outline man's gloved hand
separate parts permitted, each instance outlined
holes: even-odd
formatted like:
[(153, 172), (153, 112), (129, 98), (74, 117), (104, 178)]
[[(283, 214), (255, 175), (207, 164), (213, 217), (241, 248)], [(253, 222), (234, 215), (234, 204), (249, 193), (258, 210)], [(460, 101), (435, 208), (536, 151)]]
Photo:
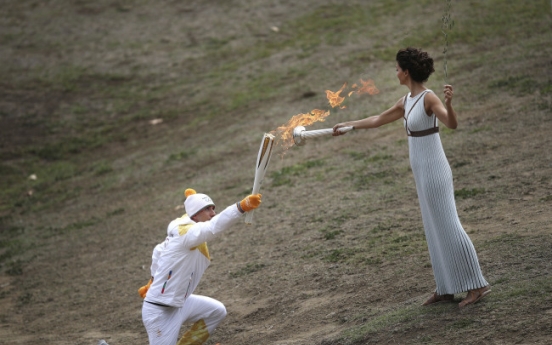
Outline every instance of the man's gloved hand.
[(238, 203), (238, 207), (241, 211), (246, 212), (250, 211), (258, 207), (261, 203), (261, 194), (253, 194), (255, 195), (250, 195), (248, 196)]
[(148, 281), (147, 285), (140, 287), (138, 290), (139, 295), (143, 298), (145, 298), (148, 290), (151, 285), (153, 281), (153, 278), (150, 278), (149, 283)]

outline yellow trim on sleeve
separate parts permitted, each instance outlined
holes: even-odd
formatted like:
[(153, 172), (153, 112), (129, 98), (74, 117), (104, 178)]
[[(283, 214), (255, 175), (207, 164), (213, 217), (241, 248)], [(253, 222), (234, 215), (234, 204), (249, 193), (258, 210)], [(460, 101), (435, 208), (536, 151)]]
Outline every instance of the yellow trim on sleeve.
[[(206, 242), (203, 243), (195, 247), (191, 248), (191, 250), (199, 250), (209, 261), (211, 260), (208, 248)], [(179, 235), (181, 236), (185, 235), (193, 224), (186, 224), (182, 225), (179, 225)]]

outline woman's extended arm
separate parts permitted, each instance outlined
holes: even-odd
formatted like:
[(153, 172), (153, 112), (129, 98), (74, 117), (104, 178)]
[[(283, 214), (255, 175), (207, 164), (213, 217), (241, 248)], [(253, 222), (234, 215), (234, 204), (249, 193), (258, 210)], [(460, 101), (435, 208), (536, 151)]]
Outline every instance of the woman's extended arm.
[(352, 121), (345, 122), (336, 124), (333, 128), (333, 136), (337, 136), (345, 134), (338, 131), (339, 128), (344, 127), (354, 126), (355, 129), (361, 129), (376, 128), (386, 124), (390, 123), (399, 119), (404, 115), (404, 109), (403, 98), (400, 98), (396, 104), (382, 113), (378, 115), (368, 117), (360, 120)]

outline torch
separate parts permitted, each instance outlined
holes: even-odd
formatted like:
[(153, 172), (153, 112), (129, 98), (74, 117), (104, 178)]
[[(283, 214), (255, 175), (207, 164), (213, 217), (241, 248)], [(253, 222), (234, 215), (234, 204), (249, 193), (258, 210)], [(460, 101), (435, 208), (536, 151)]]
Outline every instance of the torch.
[[(293, 139), (296, 145), (300, 146), (305, 144), (306, 138), (311, 138), (328, 135), (333, 135), (333, 128), (322, 129), (316, 130), (312, 130), (306, 131), (305, 126), (299, 126), (294, 128), (293, 133)], [(342, 127), (337, 130), (341, 133), (345, 133), (354, 130), (354, 125), (349, 127)]]
[[(258, 154), (253, 187), (252, 194), (258, 194), (264, 178), (271, 157), (274, 140), (275, 136), (269, 133), (265, 133), (261, 142), (260, 148)], [(247, 224), (252, 224), (253, 218), (253, 214), (254, 210), (250, 210), (246, 215), (245, 222)]]

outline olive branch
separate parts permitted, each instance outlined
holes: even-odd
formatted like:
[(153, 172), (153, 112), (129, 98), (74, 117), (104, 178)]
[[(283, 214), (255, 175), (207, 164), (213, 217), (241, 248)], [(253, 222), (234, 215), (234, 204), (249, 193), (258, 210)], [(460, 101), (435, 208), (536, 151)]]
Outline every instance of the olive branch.
[(448, 32), (451, 30), (454, 25), (454, 21), (451, 19), (451, 15), (450, 13), (452, 0), (446, 0), (446, 6), (445, 11), (441, 19), (441, 24), (442, 32), (444, 36), (444, 42), (445, 40), (443, 52), (444, 56), (444, 76), (445, 84), (447, 84), (448, 70), (447, 59), (447, 55), (449, 43), (449, 36)]

